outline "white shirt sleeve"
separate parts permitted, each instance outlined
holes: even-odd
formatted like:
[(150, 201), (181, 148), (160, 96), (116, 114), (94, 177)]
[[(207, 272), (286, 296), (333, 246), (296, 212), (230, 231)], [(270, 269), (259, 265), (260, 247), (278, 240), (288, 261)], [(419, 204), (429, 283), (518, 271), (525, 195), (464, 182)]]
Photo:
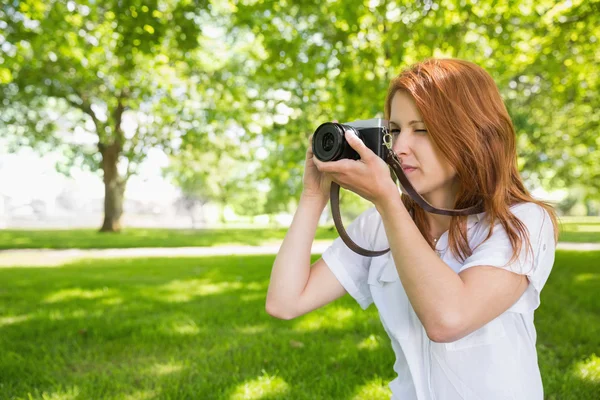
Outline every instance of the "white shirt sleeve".
[[(372, 258), (363, 256), (356, 253), (346, 246), (346, 245), (339, 236), (334, 241), (330, 247), (328, 247), (322, 255), (322, 258), (341, 284), (350, 295), (358, 302), (362, 309), (366, 309), (373, 302), (368, 283), (368, 274)], [(375, 237), (379, 231), (376, 228), (380, 225), (381, 217), (374, 206), (361, 214), (349, 225), (346, 228), (347, 233), (354, 242), (365, 249), (374, 250), (380, 250), (380, 248), (374, 249)], [(381, 234), (386, 235), (382, 231)]]
[(531, 312), (539, 307), (540, 301), (540, 294), (550, 274), (554, 263), (556, 246), (554, 238), (554, 229), (549, 214), (540, 206), (534, 203), (524, 203), (511, 207), (511, 211), (527, 228), (533, 252), (533, 259), (527, 242), (522, 242), (522, 247), (517, 260), (508, 265), (513, 253), (513, 249), (506, 231), (499, 223), (495, 224), (493, 232), (490, 238), (482, 244), (475, 248), (472, 255), (466, 259), (464, 264), (460, 269), (459, 273), (469, 268), (482, 265), (500, 267), (528, 277), (530, 283), (524, 294), (508, 311), (525, 313)]

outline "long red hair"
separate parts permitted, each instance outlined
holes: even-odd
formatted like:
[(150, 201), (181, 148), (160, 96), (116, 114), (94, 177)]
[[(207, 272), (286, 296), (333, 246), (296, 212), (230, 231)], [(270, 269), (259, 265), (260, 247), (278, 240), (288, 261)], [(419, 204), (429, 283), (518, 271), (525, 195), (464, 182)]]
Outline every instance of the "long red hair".
[[(558, 219), (553, 207), (549, 203), (533, 198), (524, 185), (518, 171), (515, 129), (493, 78), (481, 67), (471, 62), (455, 59), (428, 59), (407, 68), (391, 81), (385, 104), (385, 118), (390, 119), (392, 100), (396, 92), (402, 90), (412, 96), (427, 128), (429, 136), (438, 154), (455, 168), (460, 187), (453, 208), (464, 208), (474, 205), (483, 200), (490, 227), (499, 222), (506, 231), (513, 248), (513, 255), (509, 263), (518, 259), (524, 238), (532, 251), (526, 226), (509, 211), (509, 207), (522, 202), (533, 202), (546, 209), (553, 223), (555, 243), (558, 241)], [(466, 235), (466, 216), (452, 217), (449, 232), (450, 250), (463, 261), (472, 254)], [(402, 194), (402, 200), (407, 209), (413, 212), (415, 223), (432, 248), (436, 248), (429, 234), (429, 226), (423, 209), (406, 194)], [(491, 229), (485, 241), (493, 234)]]

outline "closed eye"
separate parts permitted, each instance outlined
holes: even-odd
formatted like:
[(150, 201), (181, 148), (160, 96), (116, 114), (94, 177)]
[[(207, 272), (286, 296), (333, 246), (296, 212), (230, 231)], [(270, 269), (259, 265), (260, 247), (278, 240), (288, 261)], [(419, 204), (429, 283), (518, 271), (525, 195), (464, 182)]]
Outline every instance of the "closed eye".
[[(390, 132), (395, 135), (399, 134), (400, 133), (400, 129), (392, 129)], [(419, 130), (415, 130), (415, 132), (427, 133), (427, 130), (423, 129)]]

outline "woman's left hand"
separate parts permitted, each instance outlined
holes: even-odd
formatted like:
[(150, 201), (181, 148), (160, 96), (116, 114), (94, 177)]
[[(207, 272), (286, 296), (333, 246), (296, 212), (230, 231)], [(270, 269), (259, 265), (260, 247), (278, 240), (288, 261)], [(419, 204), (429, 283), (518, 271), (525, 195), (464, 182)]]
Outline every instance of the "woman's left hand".
[(376, 155), (372, 150), (367, 147), (363, 141), (350, 131), (345, 131), (345, 138), (350, 145), (360, 156), (360, 160), (343, 159), (336, 161), (322, 162), (315, 157), (314, 162), (318, 170), (331, 175), (332, 179), (342, 187), (352, 191), (376, 205), (383, 200), (394, 194), (398, 194), (398, 189), (391, 177), (389, 168), (385, 161)]

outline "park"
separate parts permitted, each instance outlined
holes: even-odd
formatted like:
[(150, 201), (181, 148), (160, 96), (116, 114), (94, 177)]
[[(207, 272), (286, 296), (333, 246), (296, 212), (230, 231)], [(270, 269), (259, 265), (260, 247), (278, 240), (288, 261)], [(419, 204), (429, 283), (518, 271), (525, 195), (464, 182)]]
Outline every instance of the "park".
[[(528, 191), (554, 207), (560, 220), (554, 264), (535, 313), (536, 347), (546, 400), (594, 400), (600, 398), (600, 101), (600, 0), (539, 1), (423, 0), (412, 2), (379, 0), (287, 1), (58, 1), (25, 0), (9, 2), (0, 7), (0, 372), (0, 400), (138, 399), (301, 400), (326, 399), (371, 400), (390, 399), (389, 382), (395, 378), (393, 349), (375, 306), (363, 310), (347, 295), (319, 309), (293, 319), (276, 319), (264, 310), (271, 271), (302, 194), (305, 157), (311, 135), (321, 122), (382, 119), (389, 81), (405, 67), (427, 58), (458, 58), (479, 64), (494, 78), (515, 128), (518, 169)], [(314, 263), (338, 236), (328, 205), (320, 218), (309, 259)], [(345, 225), (374, 205), (354, 193), (342, 191), (340, 206)]]

